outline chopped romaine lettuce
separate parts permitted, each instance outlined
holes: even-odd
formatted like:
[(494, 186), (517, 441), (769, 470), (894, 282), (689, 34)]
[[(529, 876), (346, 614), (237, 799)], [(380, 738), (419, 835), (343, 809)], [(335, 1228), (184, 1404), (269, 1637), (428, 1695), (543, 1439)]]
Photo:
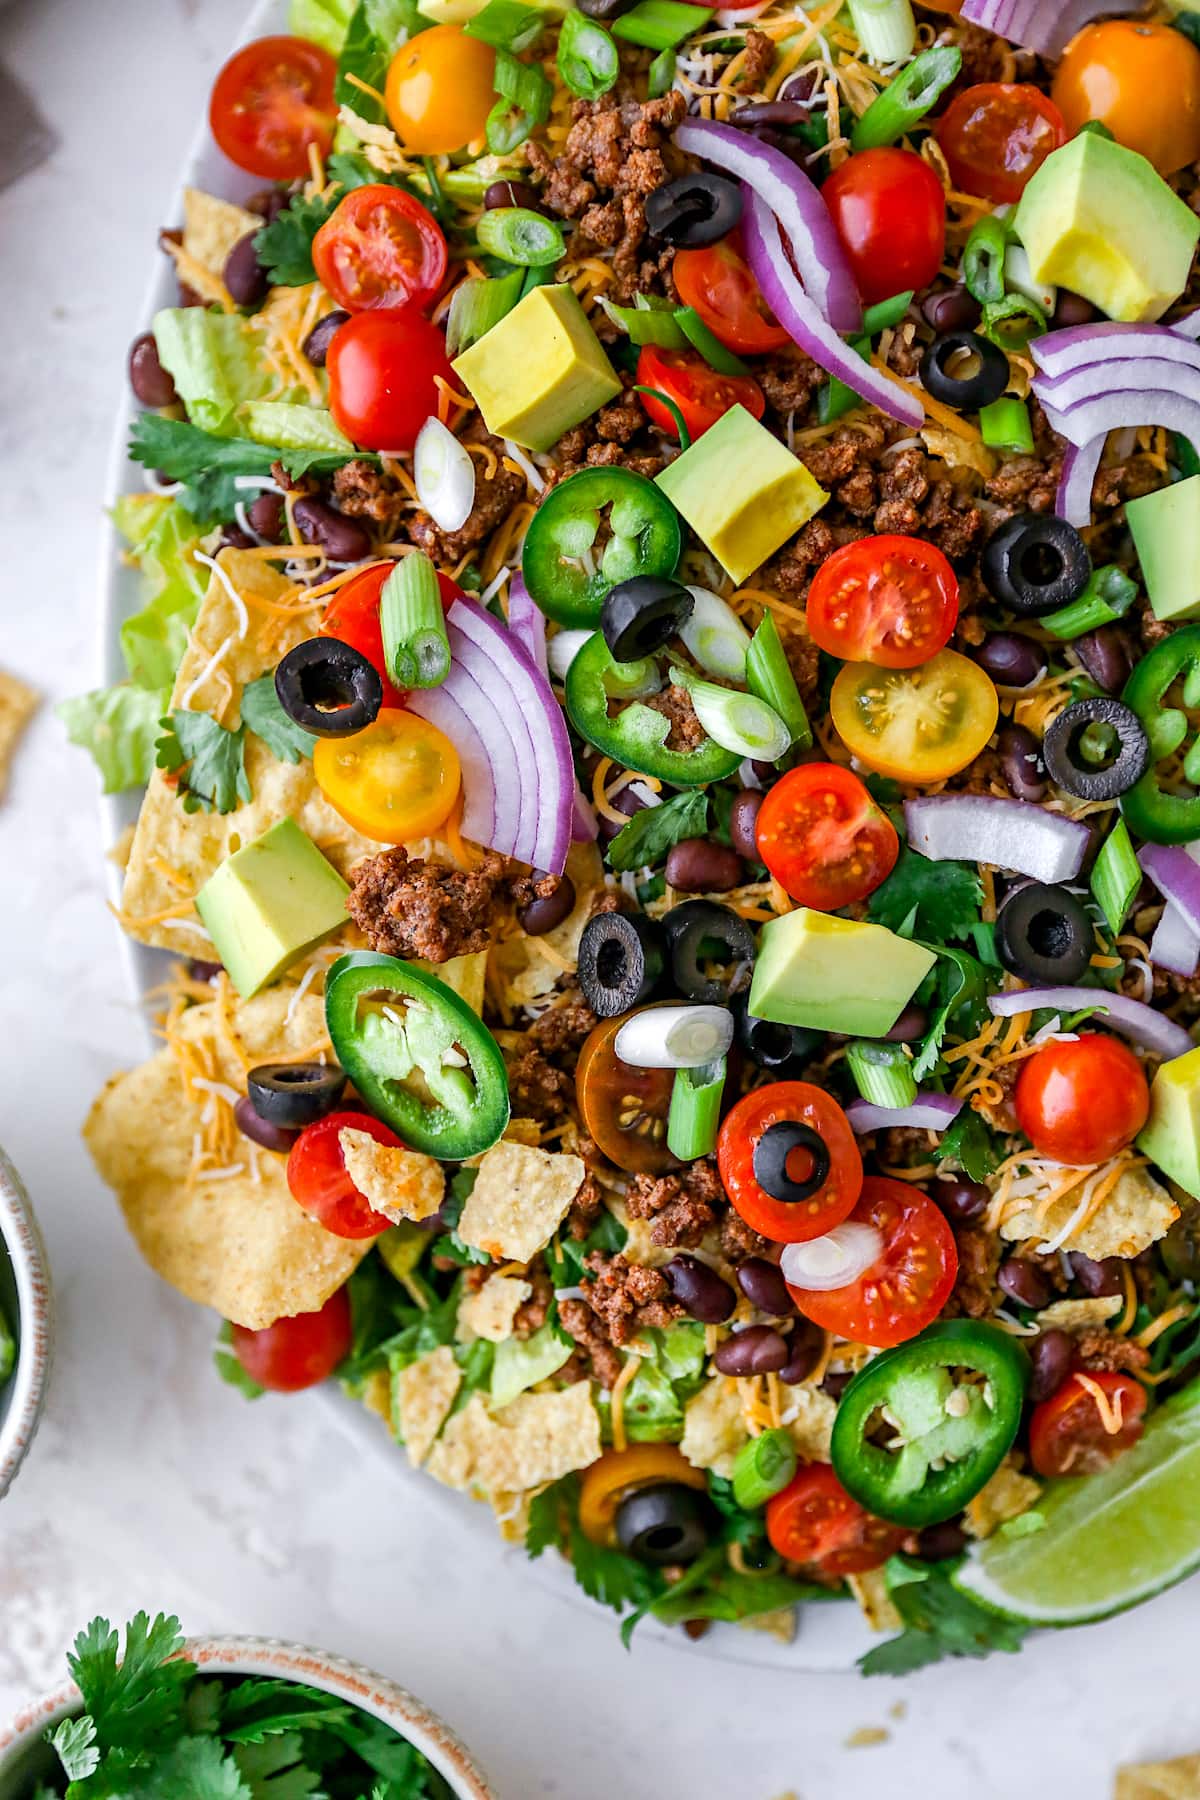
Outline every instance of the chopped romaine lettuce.
[(255, 323), (239, 314), (225, 314), (197, 307), (163, 309), (155, 317), (152, 326), (161, 364), (171, 374), (191, 424), (221, 435), (233, 435), (235, 412), (243, 402), (264, 398), (274, 381), (262, 357), (263, 337)]
[(354, 447), (339, 429), (328, 410), (293, 403), (253, 399), (239, 407), (238, 424), (248, 438), (256, 442), (285, 449), (313, 450), (354, 456)]
[(354, 0), (291, 0), (288, 18), (288, 29), (291, 34), (308, 39), (318, 44), (335, 57), (341, 52), (349, 23), (355, 9)]
[(114, 793), (146, 784), (155, 766), (155, 744), (161, 733), (161, 720), (170, 705), (170, 688), (150, 689), (126, 682), (64, 701), (56, 709), (71, 741), (90, 752), (102, 777), (104, 793)]
[(548, 1322), (524, 1341), (513, 1336), (496, 1346), (492, 1369), (490, 1398), (493, 1407), (503, 1407), (520, 1394), (555, 1373), (571, 1357), (573, 1345)]

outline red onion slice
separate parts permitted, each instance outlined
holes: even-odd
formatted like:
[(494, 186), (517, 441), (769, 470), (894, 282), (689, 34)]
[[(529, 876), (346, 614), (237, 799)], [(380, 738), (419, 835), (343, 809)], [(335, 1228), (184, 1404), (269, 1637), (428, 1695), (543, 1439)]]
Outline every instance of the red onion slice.
[(1149, 949), (1151, 962), (1157, 967), (1187, 978), (1195, 975), (1200, 964), (1200, 933), (1196, 932), (1173, 903), (1168, 902), (1151, 939)]
[(546, 618), (529, 593), (520, 572), (511, 578), (508, 601), (508, 628), (524, 648), (543, 676), (548, 676), (546, 629)]
[(908, 1127), (936, 1132), (944, 1132), (958, 1115), (964, 1103), (961, 1098), (931, 1090), (919, 1091), (916, 1100), (908, 1106), (896, 1109), (882, 1107), (860, 1098), (850, 1103), (846, 1109), (846, 1117), (857, 1135), (891, 1127)]
[[(1173, 845), (1145, 845), (1139, 854), (1138, 861), (1143, 871), (1159, 889), (1165, 899), (1173, 905), (1193, 931), (1200, 933), (1200, 865), (1193, 855), (1191, 846)], [(1200, 856), (1200, 845), (1196, 845), (1196, 854)]]
[(925, 797), (905, 802), (906, 829), (910, 847), (934, 861), (958, 860), (987, 864), (1020, 873), (1049, 884), (1072, 880), (1080, 871), (1091, 838), (1088, 826), (1029, 802), (986, 795), (957, 794)]
[(1197, 350), (1190, 335), (1170, 326), (1132, 322), (1104, 321), (1047, 333), (1034, 339), (1029, 349), (1040, 374), (1054, 379), (1067, 372), (1096, 364), (1135, 359), (1147, 355), (1196, 364)]
[(1016, 990), (990, 996), (987, 1005), (994, 1016), (1007, 1018), (1026, 1011), (1045, 1010), (1072, 1015), (1088, 1008), (1095, 1009), (1100, 1021), (1164, 1060), (1170, 1060), (1187, 1053), (1194, 1047), (1190, 1034), (1183, 1027), (1145, 1003), (1120, 994), (1097, 988), (1066, 986)]
[(463, 798), (462, 831), (472, 842), (498, 849), (495, 803), (495, 769), (489, 749), (468, 710), (469, 702), (464, 693), (465, 683), (457, 676), (453, 664), (446, 681), (434, 689), (413, 691), (407, 709), (435, 726), (454, 744), (461, 765)]
[(1079, 530), (1091, 524), (1093, 490), (1106, 443), (1106, 434), (1101, 433), (1083, 445), (1069, 447), (1064, 458), (1061, 479), (1056, 499), (1056, 513)]
[(1048, 57), (1058, 56), (1081, 28), (1093, 19), (1114, 12), (1113, 0), (965, 0), (961, 13), (962, 20), (981, 26), (1014, 43)]
[(511, 847), (504, 853), (532, 864), (539, 788), (539, 772), (532, 739), (518, 708), (504, 705), (494, 689), (493, 674), (495, 665), (487, 652), (463, 632), (452, 608), (447, 620), (454, 664), (463, 676), (472, 678), (476, 689), (470, 697), (472, 716), (477, 718), (485, 741), (496, 746), (498, 756), (506, 753), (508, 760), (495, 773), (497, 830)]
[(786, 1281), (792, 1286), (812, 1292), (829, 1292), (851, 1285), (878, 1262), (885, 1248), (882, 1233), (873, 1226), (855, 1221), (847, 1221), (820, 1237), (809, 1241), (785, 1245), (780, 1261), (780, 1267)]

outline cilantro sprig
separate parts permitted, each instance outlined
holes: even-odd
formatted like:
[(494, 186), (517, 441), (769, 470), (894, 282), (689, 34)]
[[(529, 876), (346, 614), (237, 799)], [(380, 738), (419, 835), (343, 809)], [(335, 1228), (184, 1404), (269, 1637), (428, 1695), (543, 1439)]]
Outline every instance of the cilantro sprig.
[(868, 919), (900, 934), (927, 939), (938, 944), (967, 939), (973, 927), (980, 922), (983, 888), (977, 870), (960, 862), (933, 862), (905, 845), (891, 874), (871, 895), (868, 905)]
[(900, 1555), (889, 1560), (885, 1573), (889, 1596), (904, 1622), (905, 1631), (861, 1656), (858, 1666), (865, 1675), (903, 1675), (950, 1657), (982, 1658), (996, 1651), (1014, 1653), (1020, 1649), (1029, 1628), (985, 1610), (953, 1586), (950, 1578), (958, 1562), (924, 1563)]

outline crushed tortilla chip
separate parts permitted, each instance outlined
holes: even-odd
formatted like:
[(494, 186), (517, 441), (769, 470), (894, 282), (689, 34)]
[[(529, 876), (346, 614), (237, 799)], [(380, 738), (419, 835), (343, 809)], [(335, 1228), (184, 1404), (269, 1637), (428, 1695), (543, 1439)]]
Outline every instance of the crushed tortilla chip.
[(523, 1492), (552, 1482), (597, 1460), (602, 1452), (600, 1421), (587, 1382), (578, 1382), (559, 1392), (523, 1393), (493, 1416), (477, 1391), (464, 1407), (449, 1420), (426, 1465), (428, 1472), (447, 1486), (482, 1495)]
[[(296, 1205), (287, 1186), (284, 1158), (246, 1146), (232, 1172), (192, 1172), (193, 1154), (211, 1094), (185, 1084), (181, 1063), (169, 1046), (141, 1065), (112, 1079), (95, 1102), (83, 1131), (99, 1172), (116, 1193), (130, 1231), (151, 1268), (187, 1297), (250, 1329), (263, 1329), (280, 1317), (315, 1311), (344, 1283), (374, 1242), (337, 1237)], [(295, 988), (277, 987), (231, 1008), (232, 1024), (247, 1055), (256, 1062), (293, 1061), (325, 1037), (322, 1000), (306, 994), (295, 1005)], [(177, 1025), (179, 1043), (200, 1053), (212, 1079), (235, 1089), (244, 1087), (244, 1072), (223, 1032), (216, 1000), (188, 1008)]]
[(438, 965), (414, 958), (414, 966), (438, 979), (451, 988), (475, 1012), (482, 1015), (484, 1007), (487, 959), (488, 951), (483, 951), (451, 958)]
[(565, 872), (574, 884), (576, 900), (571, 914), (551, 931), (533, 938), (519, 932), (501, 939), (490, 949), (491, 965), (514, 1002), (524, 1005), (550, 994), (563, 978), (573, 975), (577, 968), (580, 939), (604, 887), (604, 870), (599, 851), (593, 842), (574, 845), (569, 852)]
[(871, 1630), (876, 1632), (891, 1633), (903, 1629), (904, 1622), (890, 1595), (883, 1569), (874, 1569), (866, 1572), (847, 1576), (847, 1583)]
[(366, 1132), (347, 1127), (339, 1131), (338, 1140), (346, 1172), (354, 1185), (375, 1210), (395, 1223), (405, 1219), (418, 1223), (432, 1217), (442, 1204), (445, 1192), (445, 1177), (441, 1166), (433, 1157), (398, 1146), (383, 1144)]
[(385, 1369), (377, 1369), (370, 1373), (363, 1384), (360, 1398), (365, 1408), (390, 1426), (392, 1419), (392, 1385), (390, 1373)]
[(1200, 1800), (1200, 1754), (1192, 1754), (1168, 1761), (1124, 1766), (1117, 1770), (1113, 1800)]
[(264, 218), (239, 206), (194, 188), (185, 188), (183, 199), (183, 250), (212, 274), (222, 279), (226, 260), (233, 247), (250, 233), (263, 229)]
[(980, 441), (927, 421), (920, 434), (929, 455), (943, 462), (951, 469), (966, 468), (986, 478), (994, 474), (997, 464), (997, 457)]
[(965, 1530), (978, 1540), (989, 1537), (1000, 1525), (1020, 1516), (1032, 1508), (1040, 1498), (1041, 1490), (1039, 1483), (1020, 1472), (1010, 1455), (1000, 1466), (985, 1485), (966, 1505)]
[(536, 1120), (522, 1117), (510, 1118), (502, 1134), (504, 1140), (535, 1148), (541, 1144), (542, 1130)]
[(502, 1139), (480, 1159), (475, 1186), (464, 1205), (457, 1228), (460, 1241), (497, 1259), (527, 1263), (547, 1244), (566, 1215), (587, 1171), (581, 1158), (536, 1149)]
[(517, 1311), (533, 1292), (531, 1284), (516, 1277), (493, 1275), (476, 1292), (465, 1295), (458, 1308), (457, 1329), (467, 1337), (482, 1338), (494, 1343), (504, 1342), (512, 1336)]
[(501, 1540), (507, 1544), (524, 1544), (529, 1524), (531, 1494), (495, 1492), (487, 1497), (493, 1511)]
[(411, 1463), (418, 1467), (430, 1453), (454, 1402), (462, 1379), (462, 1373), (451, 1349), (443, 1344), (398, 1372), (395, 1379), (395, 1395), (397, 1420)]
[(737, 1622), (740, 1628), (759, 1632), (769, 1636), (784, 1644), (791, 1644), (797, 1636), (797, 1618), (795, 1606), (756, 1614)]
[(629, 1262), (652, 1268), (660, 1268), (672, 1261), (677, 1253), (675, 1248), (654, 1244), (651, 1233), (654, 1220), (634, 1218), (629, 1215), (623, 1201), (615, 1201), (611, 1209), (627, 1232), (623, 1251)]
[[(1061, 1245), (1062, 1250), (1080, 1252), (1097, 1262), (1112, 1257), (1132, 1259), (1164, 1235), (1179, 1215), (1179, 1209), (1164, 1188), (1142, 1167), (1128, 1168), (1086, 1224), (1072, 1231)], [(1077, 1189), (1061, 1197), (1039, 1218), (1036, 1194), (1000, 1224), (1000, 1236), (1017, 1242), (1032, 1237), (1044, 1240), (1057, 1237), (1080, 1202)]]
[(695, 1467), (712, 1470), (721, 1477), (731, 1478), (736, 1454), (749, 1437), (736, 1378), (715, 1376), (687, 1403), (684, 1413), (684, 1429), (680, 1449), (685, 1459)]
[(800, 1456), (807, 1461), (829, 1462), (832, 1430), (837, 1411), (837, 1402), (813, 1385), (799, 1384), (785, 1388), (781, 1414), (783, 1425), (792, 1439)]
[(34, 689), (12, 674), (0, 670), (0, 798), (6, 790), (9, 771), (18, 741), (39, 703), (39, 697)]
[(1057, 1329), (1071, 1333), (1088, 1331), (1100, 1328), (1113, 1316), (1123, 1310), (1124, 1302), (1121, 1296), (1102, 1296), (1093, 1298), (1059, 1300), (1044, 1308), (1038, 1315), (1039, 1330)]

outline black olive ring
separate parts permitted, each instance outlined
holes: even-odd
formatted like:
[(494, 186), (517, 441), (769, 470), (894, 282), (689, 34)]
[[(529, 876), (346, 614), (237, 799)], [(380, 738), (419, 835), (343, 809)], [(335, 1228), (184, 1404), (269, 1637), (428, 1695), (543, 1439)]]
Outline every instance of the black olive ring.
[(750, 1013), (748, 1008), (742, 1007), (737, 1011), (737, 1036), (743, 1050), (761, 1068), (774, 1071), (800, 1067), (811, 1058), (822, 1041), (823, 1034), (810, 1029), (762, 1019)]
[(653, 654), (675, 637), (691, 617), (695, 604), (694, 596), (686, 586), (669, 578), (639, 576), (614, 585), (604, 597), (600, 619), (600, 628), (612, 657), (618, 662), (632, 662)]
[[(780, 1121), (766, 1128), (755, 1144), (752, 1159), (753, 1174), (758, 1184), (771, 1198), (786, 1204), (799, 1204), (809, 1199), (823, 1188), (831, 1173), (830, 1151), (819, 1133), (805, 1123)], [(802, 1181), (797, 1181), (788, 1173), (787, 1162), (796, 1150), (805, 1150), (811, 1155), (813, 1165), (809, 1175)]]
[(585, 999), (599, 1018), (614, 1018), (638, 1005), (649, 996), (663, 971), (661, 933), (655, 922), (640, 914), (630, 915), (615, 912), (597, 915), (589, 921), (581, 935), (578, 956), (578, 979)]
[(1064, 888), (1030, 881), (1005, 898), (996, 919), (996, 950), (1005, 969), (1039, 986), (1074, 986), (1088, 968), (1094, 946), (1093, 926), (1081, 901)]
[(369, 660), (354, 648), (334, 637), (316, 637), (301, 643), (283, 657), (275, 670), (275, 688), (280, 705), (293, 723), (317, 737), (339, 737), (363, 731), (376, 719), (383, 703), (383, 678)]
[(693, 1561), (707, 1546), (708, 1536), (703, 1495), (681, 1484), (667, 1483), (636, 1490), (621, 1503), (615, 1514), (615, 1527), (618, 1544), (627, 1554), (650, 1566), (681, 1565)]
[[(1076, 797), (1090, 801), (1115, 799), (1129, 791), (1144, 775), (1151, 759), (1148, 734), (1132, 709), (1109, 696), (1099, 696), (1074, 702), (1055, 719), (1045, 733), (1042, 750), (1046, 769), (1057, 786)], [(1088, 745), (1090, 735), (1096, 748)]]
[(257, 1115), (275, 1125), (293, 1129), (302, 1128), (323, 1117), (337, 1106), (345, 1089), (347, 1077), (338, 1064), (306, 1062), (263, 1064), (250, 1071), (247, 1080), (248, 1096)]
[[(978, 334), (967, 329), (942, 334), (926, 351), (921, 364), (920, 375), (925, 389), (934, 399), (963, 411), (978, 411), (1002, 396), (1008, 386), (1011, 374), (1008, 358), (997, 346)], [(952, 366), (960, 359), (969, 359), (977, 365), (970, 374), (955, 375)]]
[(1006, 609), (1022, 617), (1037, 617), (1070, 604), (1082, 594), (1092, 574), (1091, 558), (1079, 532), (1061, 518), (1026, 513), (1008, 520), (988, 540), (981, 558), (981, 575), (992, 596)]
[[(673, 982), (678, 991), (694, 1001), (711, 1004), (727, 1003), (734, 990), (734, 980), (744, 989), (756, 955), (754, 933), (748, 923), (729, 908), (708, 900), (693, 900), (680, 903), (665, 914), (662, 921), (670, 957)], [(719, 956), (733, 967), (709, 976), (701, 971), (700, 961), (713, 961)]]
[(696, 172), (678, 177), (646, 196), (644, 206), (646, 225), (651, 234), (681, 247), (698, 247), (712, 243), (726, 236), (741, 221), (742, 201), (739, 185), (725, 178), (705, 172)]

